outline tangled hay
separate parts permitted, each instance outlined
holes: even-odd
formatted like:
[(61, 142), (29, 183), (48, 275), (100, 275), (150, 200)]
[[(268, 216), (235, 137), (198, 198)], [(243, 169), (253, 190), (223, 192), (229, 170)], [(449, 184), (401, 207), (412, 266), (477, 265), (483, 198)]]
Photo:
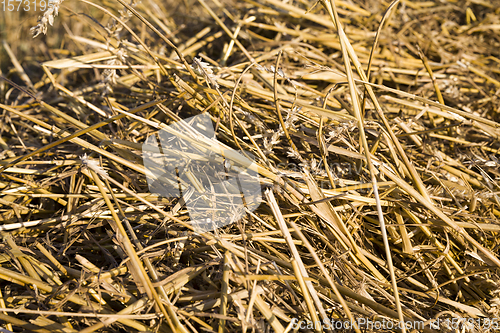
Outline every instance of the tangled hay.
[[(3, 12), (0, 94), (0, 227), (3, 239), (0, 272), (0, 316), (4, 332), (270, 332), (313, 331), (492, 332), (498, 329), (500, 281), (498, 276), (499, 186), (499, 23), (500, 1), (359, 1), (282, 1), (278, 0), (143, 2), (57, 1), (35, 23), (36, 15), (21, 11)], [(259, 174), (263, 202), (255, 211), (247, 207), (245, 217), (206, 234), (195, 229), (184, 199), (151, 194), (142, 157), (145, 139), (177, 122), (202, 113), (211, 117), (218, 143), (227, 148), (246, 151), (256, 158), (249, 168)], [(199, 134), (191, 139), (207, 151), (220, 152), (215, 140)], [(237, 171), (237, 157), (225, 156), (226, 173)], [(190, 180), (206, 190), (211, 186), (194, 177)], [(207, 165), (205, 174), (217, 174), (216, 165)]]

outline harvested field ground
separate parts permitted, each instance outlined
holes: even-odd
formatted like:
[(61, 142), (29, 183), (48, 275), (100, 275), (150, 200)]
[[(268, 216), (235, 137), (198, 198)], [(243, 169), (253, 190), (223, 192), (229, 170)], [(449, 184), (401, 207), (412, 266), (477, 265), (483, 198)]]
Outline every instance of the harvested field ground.
[(55, 0), (42, 12), (42, 0), (32, 1), (30, 11), (22, 4), (8, 0), (0, 4), (0, 175), (0, 332), (333, 332), (495, 332), (500, 330), (500, 171), (500, 1), (469, 0), (387, 1), (363, 0), (315, 1), (301, 0), (191, 0), (175, 1), (141, 0)]

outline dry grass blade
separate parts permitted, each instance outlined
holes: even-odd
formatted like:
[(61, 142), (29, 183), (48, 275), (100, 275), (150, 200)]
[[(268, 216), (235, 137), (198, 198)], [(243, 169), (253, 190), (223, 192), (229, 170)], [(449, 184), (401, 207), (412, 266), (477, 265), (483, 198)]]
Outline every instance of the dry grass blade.
[(404, 318), (400, 301), (397, 283), (392, 260), (392, 256), (387, 234), (385, 220), (383, 214), (379, 196), (375, 169), (370, 155), (370, 150), (365, 135), (364, 123), (361, 112), (361, 107), (353, 78), (353, 75), (350, 63), (351, 59), (348, 55), (347, 49), (350, 44), (345, 34), (336, 9), (335, 2), (332, 0), (329, 4), (326, 0), (323, 4), (329, 12), (332, 20), (338, 30), (348, 82), (350, 94), (353, 104), (352, 106), (356, 117), (357, 118), (361, 144), (366, 156), (366, 160), (373, 186), (373, 191), (376, 202), (378, 219), (382, 235), (382, 239), (386, 255), (388, 267), (390, 273), (395, 302), (399, 317), (400, 325), (403, 333), (407, 332), (404, 322)]

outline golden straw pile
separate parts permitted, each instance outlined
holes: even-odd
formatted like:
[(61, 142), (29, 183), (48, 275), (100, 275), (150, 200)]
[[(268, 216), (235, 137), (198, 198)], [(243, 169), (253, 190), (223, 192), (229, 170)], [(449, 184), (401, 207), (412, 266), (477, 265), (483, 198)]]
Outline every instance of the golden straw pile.
[[(499, 240), (500, 224), (500, 122), (500, 1), (469, 0), (387, 1), (363, 0), (315, 1), (247, 0), (119, 1), (57, 0), (44, 12), (3, 11), (0, 26), (3, 42), (0, 54), (0, 266), (0, 316), (2, 332), (336, 332), (492, 332), (500, 330)], [(150, 193), (141, 148), (147, 138), (176, 122), (203, 113), (211, 117), (218, 141), (227, 147), (252, 153), (262, 192), (262, 203), (254, 212), (247, 208), (244, 218), (208, 233), (200, 233), (194, 228), (183, 199)], [(226, 156), (227, 166), (237, 164), (237, 157)], [(209, 151), (219, 149), (198, 136)]]

